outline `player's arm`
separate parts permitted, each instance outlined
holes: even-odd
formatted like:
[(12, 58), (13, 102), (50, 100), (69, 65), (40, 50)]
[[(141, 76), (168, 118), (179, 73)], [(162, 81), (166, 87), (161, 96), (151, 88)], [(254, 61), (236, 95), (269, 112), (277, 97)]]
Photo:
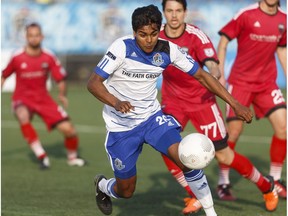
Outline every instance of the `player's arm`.
[(57, 82), (58, 92), (58, 98), (61, 103), (62, 103), (65, 108), (69, 107), (68, 106), (67, 91), (66, 81), (64, 80), (60, 80), (62, 81)]
[(287, 48), (285, 47), (278, 47), (277, 50), (276, 50), (279, 61), (283, 69), (286, 76), (287, 76)]
[(93, 95), (99, 100), (104, 103), (112, 107), (113, 107), (118, 111), (122, 112), (123, 113), (127, 113), (134, 109), (134, 107), (127, 101), (122, 101), (120, 100), (112, 94), (110, 93), (109, 92), (103, 83), (105, 80), (104, 78), (99, 75), (95, 73), (92, 73), (88, 81), (87, 88), (89, 92)]
[(229, 94), (227, 90), (222, 86), (220, 82), (216, 80), (213, 76), (199, 67), (194, 76), (200, 83), (213, 93), (218, 96), (230, 105), (233, 109), (238, 117), (249, 124), (252, 121), (253, 115), (251, 110), (241, 104)]
[(4, 84), (6, 79), (2, 76), (1, 77), (1, 90)]
[(229, 40), (226, 36), (222, 35), (218, 44), (217, 53), (219, 61), (219, 68), (221, 75), (221, 79), (220, 77), (219, 81), (224, 87), (226, 84), (224, 72), (224, 69), (226, 56), (227, 48), (229, 41)]
[(214, 61), (210, 60), (206, 60), (208, 61), (205, 61), (205, 65), (210, 73), (215, 79), (219, 80), (222, 76), (221, 77), (221, 72), (220, 72), (218, 64)]
[(14, 58), (12, 57), (6, 67), (6, 69), (5, 67), (2, 71), (1, 78), (1, 89), (2, 89), (4, 84), (6, 80), (10, 75), (14, 73), (15, 69), (14, 68)]

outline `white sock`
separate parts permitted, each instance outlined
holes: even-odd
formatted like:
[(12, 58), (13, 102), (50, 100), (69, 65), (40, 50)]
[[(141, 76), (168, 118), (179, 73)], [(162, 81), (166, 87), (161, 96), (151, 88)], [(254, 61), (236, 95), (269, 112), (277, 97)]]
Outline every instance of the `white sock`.
[(227, 185), (230, 184), (229, 174), (230, 170), (230, 168), (229, 167), (225, 168), (227, 167), (223, 168), (225, 167), (219, 167), (219, 174), (218, 185), (227, 184)]
[(269, 174), (273, 177), (275, 181), (279, 180), (281, 178), (282, 168), (282, 164), (276, 163), (271, 163), (270, 166), (270, 172)]
[(192, 191), (200, 202), (201, 203), (206, 214), (206, 216), (217, 216), (217, 215), (214, 209), (214, 205), (210, 189), (208, 183), (207, 179), (202, 170), (191, 170), (191, 171), (184, 173), (186, 180)]
[(114, 184), (115, 184), (116, 180), (115, 178), (110, 178), (112, 179), (102, 179), (99, 183), (99, 189), (104, 193), (107, 195), (116, 199), (120, 197), (115, 193), (115, 192), (113, 188)]
[(77, 151), (75, 150), (67, 150), (67, 156), (68, 160), (72, 160), (76, 158), (77, 158)]
[(42, 146), (39, 140), (37, 140), (32, 143), (30, 145), (31, 150), (33, 151), (37, 158), (42, 155), (45, 154), (45, 151)]

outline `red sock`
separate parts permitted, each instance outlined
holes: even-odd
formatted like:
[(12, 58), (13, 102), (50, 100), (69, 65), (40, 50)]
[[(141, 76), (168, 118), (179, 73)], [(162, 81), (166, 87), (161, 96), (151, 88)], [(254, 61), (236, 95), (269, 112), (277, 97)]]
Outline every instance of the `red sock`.
[(78, 156), (77, 149), (78, 151), (78, 136), (74, 136), (72, 137), (66, 137), (65, 140), (65, 146), (67, 150), (67, 156), (68, 160), (71, 160), (77, 158)]
[(27, 124), (20, 125), (23, 136), (28, 143), (31, 149), (34, 153), (38, 159), (43, 159), (46, 155), (46, 153), (41, 144), (38, 138), (38, 136), (36, 132), (31, 123), (27, 123)]
[(35, 130), (31, 124), (29, 123), (25, 124), (24, 124), (20, 126), (21, 128), (22, 133), (25, 139), (28, 143), (29, 144), (33, 143), (34, 141), (38, 140), (38, 136)]
[(188, 184), (185, 179), (184, 175), (182, 171), (173, 161), (169, 159), (166, 155), (162, 154), (162, 157), (166, 165), (166, 166), (170, 172), (178, 182), (187, 192), (191, 197), (195, 197), (195, 196), (191, 190)]
[(263, 176), (253, 165), (247, 158), (241, 155), (236, 152), (234, 152), (234, 158), (230, 166), (230, 167), (234, 169), (240, 174), (247, 179), (255, 183), (260, 190), (264, 193), (269, 191), (271, 186), (271, 183), (266, 179)]
[(65, 146), (67, 150), (76, 151), (77, 151), (78, 147), (78, 136), (74, 136), (72, 137), (66, 137), (65, 140)]
[(287, 139), (282, 140), (278, 138), (274, 135), (272, 138), (272, 142), (270, 148), (270, 153), (271, 163), (274, 163), (283, 165), (284, 161), (286, 157), (287, 145)]

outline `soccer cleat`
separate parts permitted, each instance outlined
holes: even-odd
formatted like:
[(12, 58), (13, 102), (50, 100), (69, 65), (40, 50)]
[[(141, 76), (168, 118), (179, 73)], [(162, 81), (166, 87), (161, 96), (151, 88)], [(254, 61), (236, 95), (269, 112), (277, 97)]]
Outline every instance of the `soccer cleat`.
[(276, 180), (278, 181), (274, 181), (275, 186), (274, 184), (274, 186), (277, 192), (279, 197), (285, 199), (286, 199), (287, 195), (287, 188), (285, 182), (282, 180)]
[(39, 160), (39, 167), (41, 170), (45, 170), (50, 168), (50, 162), (48, 157), (46, 155), (45, 157)]
[(96, 199), (96, 202), (98, 207), (103, 214), (108, 215), (112, 214), (112, 205), (111, 198), (100, 190), (98, 185), (99, 183), (102, 179), (106, 179), (105, 176), (101, 175), (96, 175), (94, 179)]
[(201, 211), (202, 206), (200, 202), (200, 201), (193, 197), (191, 198), (184, 198), (185, 206), (186, 206), (182, 211), (182, 212), (184, 215), (188, 215), (190, 214), (197, 213), (200, 209)]
[(68, 165), (71, 166), (76, 166), (81, 167), (85, 165), (86, 163), (86, 161), (84, 159), (80, 158), (76, 158), (72, 159), (69, 159), (67, 162)]
[(229, 184), (221, 184), (223, 185), (219, 185), (217, 186), (217, 190), (218, 198), (219, 196), (220, 200), (227, 201), (235, 201), (236, 199), (235, 195), (234, 197), (230, 189), (231, 187), (231, 185)]
[(266, 177), (271, 183), (271, 187), (269, 191), (270, 192), (264, 193), (263, 192), (263, 196), (265, 203), (266, 210), (271, 212), (272, 211), (276, 210), (278, 204), (279, 198), (278, 200), (278, 195), (275, 187), (274, 186), (274, 181), (272, 176), (266, 176)]

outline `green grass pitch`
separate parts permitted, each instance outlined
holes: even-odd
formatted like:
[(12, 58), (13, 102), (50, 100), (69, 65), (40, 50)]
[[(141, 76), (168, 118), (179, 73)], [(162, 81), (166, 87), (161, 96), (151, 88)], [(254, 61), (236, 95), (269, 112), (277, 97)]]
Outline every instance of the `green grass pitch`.
[[(78, 131), (80, 139), (80, 155), (89, 162), (88, 166), (81, 168), (66, 166), (66, 157), (62, 135), (57, 131), (47, 132), (45, 126), (38, 117), (34, 117), (33, 123), (38, 131), (41, 140), (50, 157), (51, 169), (46, 171), (39, 170), (37, 162), (21, 135), (18, 125), (11, 111), (10, 98), (12, 93), (2, 93), (1, 115), (1, 143), (2, 147), (1, 156), (1, 211), (3, 216), (89, 216), (102, 215), (95, 203), (93, 179), (96, 174), (103, 173), (108, 177), (112, 177), (112, 172), (104, 149), (105, 129), (102, 117), (102, 104), (95, 99), (87, 92), (85, 83), (80, 85), (69, 84), (69, 106), (68, 111), (72, 120)], [(187, 194), (168, 172), (158, 152), (146, 145), (138, 161), (138, 178), (136, 192), (130, 200), (113, 200), (113, 216), (173, 216), (182, 215), (181, 211), (184, 206), (183, 199)], [(214, 199), (215, 208), (219, 216), (286, 216), (286, 200), (280, 200), (278, 208), (274, 213), (265, 212), (262, 196), (255, 185), (243, 178), (232, 169), (231, 174), (231, 180), (233, 184), (233, 190), (238, 199), (234, 202), (224, 202), (219, 200), (215, 193), (218, 176), (217, 164), (215, 159), (205, 170)], [(238, 152), (247, 156), (265, 176), (269, 171), (269, 145), (272, 133), (272, 128), (266, 119), (257, 122), (254, 118), (253, 123), (245, 126), (245, 130), (236, 148)], [(190, 124), (185, 131), (194, 132), (193, 128)], [(283, 176), (286, 181), (286, 164), (283, 169)], [(198, 216), (205, 215), (203, 210), (196, 215)], [(53, 90), (52, 94), (56, 96), (57, 91)]]

